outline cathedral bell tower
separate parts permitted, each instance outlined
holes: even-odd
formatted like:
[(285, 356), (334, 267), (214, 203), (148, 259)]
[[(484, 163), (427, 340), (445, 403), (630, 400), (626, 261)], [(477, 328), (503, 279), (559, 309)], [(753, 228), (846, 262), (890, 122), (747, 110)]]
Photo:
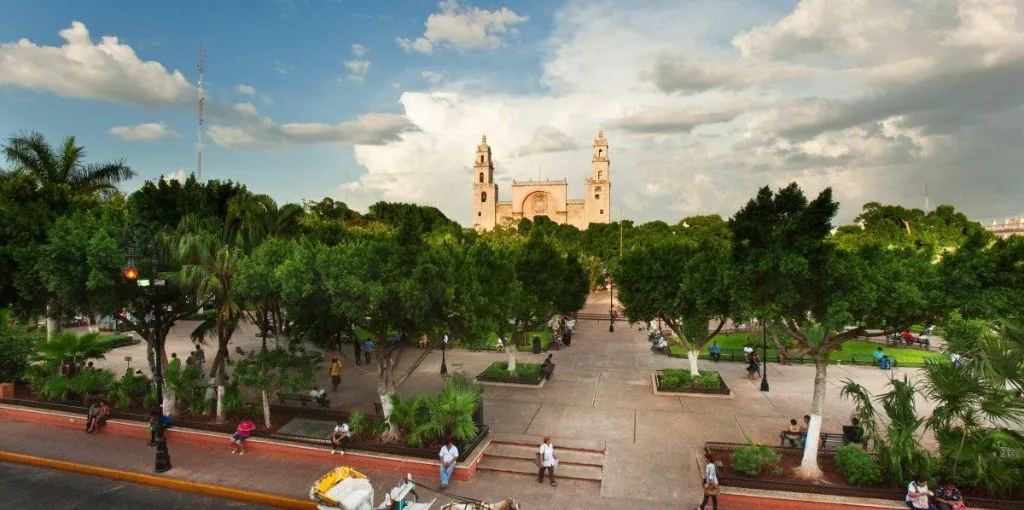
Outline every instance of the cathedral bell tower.
[(586, 224), (595, 223), (610, 223), (611, 204), (610, 200), (611, 190), (609, 149), (608, 142), (604, 135), (603, 130), (599, 132), (593, 143), (592, 176), (585, 181), (586, 194), (585, 199), (585, 212)]
[(473, 169), (473, 225), (476, 230), (495, 228), (496, 223), (498, 192), (497, 187), (493, 180), (494, 168), (490, 146), (487, 144), (486, 135), (483, 135), (481, 143), (477, 146)]

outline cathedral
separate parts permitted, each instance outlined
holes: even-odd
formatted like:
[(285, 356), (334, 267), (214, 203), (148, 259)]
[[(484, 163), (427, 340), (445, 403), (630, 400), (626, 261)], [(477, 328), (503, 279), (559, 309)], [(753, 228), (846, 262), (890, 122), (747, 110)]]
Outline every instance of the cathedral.
[(523, 218), (532, 219), (538, 216), (546, 216), (555, 223), (572, 225), (580, 229), (586, 229), (591, 223), (610, 223), (610, 164), (607, 139), (600, 131), (593, 143), (592, 175), (584, 181), (585, 195), (582, 200), (569, 200), (567, 192), (567, 180), (521, 181), (512, 180), (511, 201), (499, 201), (498, 188), (493, 179), (494, 169), (491, 149), (485, 135), (477, 148), (474, 164), (473, 205), (473, 225), (476, 230), (488, 230), (498, 226), (515, 226)]

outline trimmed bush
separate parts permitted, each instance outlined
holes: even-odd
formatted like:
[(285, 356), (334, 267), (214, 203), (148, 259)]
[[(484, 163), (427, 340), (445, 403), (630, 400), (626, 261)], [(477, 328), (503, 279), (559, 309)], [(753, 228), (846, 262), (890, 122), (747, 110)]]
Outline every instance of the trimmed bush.
[(501, 379), (520, 379), (539, 382), (541, 378), (540, 370), (542, 365), (537, 363), (532, 363), (516, 362), (516, 370), (514, 375), (509, 375), (507, 361), (498, 361), (488, 366), (481, 375), (486, 378)]
[(874, 456), (856, 446), (841, 446), (836, 451), (834, 460), (846, 482), (855, 486), (868, 486), (876, 484), (881, 480), (881, 471), (878, 463)]
[(749, 441), (748, 444), (739, 447), (731, 454), (730, 458), (733, 469), (749, 477), (757, 477), (765, 470), (774, 475), (778, 475), (782, 473), (780, 465), (781, 457), (775, 450), (768, 446), (755, 444)]

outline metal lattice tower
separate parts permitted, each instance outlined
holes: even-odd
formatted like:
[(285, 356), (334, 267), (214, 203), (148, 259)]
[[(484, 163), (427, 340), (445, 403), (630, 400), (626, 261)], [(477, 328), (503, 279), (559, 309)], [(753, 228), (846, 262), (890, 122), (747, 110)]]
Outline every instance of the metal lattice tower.
[(202, 183), (203, 140), (204, 138), (204, 113), (205, 107), (204, 84), (204, 72), (205, 50), (204, 45), (201, 45), (199, 60), (197, 65), (198, 75), (197, 90), (198, 88), (198, 100), (197, 104), (198, 112), (197, 141), (197, 166), (196, 170), (197, 178)]

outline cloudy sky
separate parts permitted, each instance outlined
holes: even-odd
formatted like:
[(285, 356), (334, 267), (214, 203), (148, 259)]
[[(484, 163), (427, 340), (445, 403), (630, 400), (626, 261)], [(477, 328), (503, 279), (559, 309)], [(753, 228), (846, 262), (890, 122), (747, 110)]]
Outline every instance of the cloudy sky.
[(333, 196), (361, 208), (379, 199), (435, 205), (463, 224), (469, 224), (473, 151), (485, 131), (495, 155), (500, 186), (515, 180), (568, 177), (572, 196), (582, 197), (582, 179), (589, 174), (591, 140), (603, 128), (611, 143), (614, 217), (673, 222), (690, 214), (731, 214), (761, 186), (798, 181), (812, 193), (831, 185), (842, 202), (841, 219), (847, 221), (870, 200), (922, 207), (927, 182), (932, 204), (949, 203), (982, 221), (1024, 214), (1024, 17), (1024, 0), (473, 0), (264, 0), (209, 2), (98, 2), (5, 0), (0, 8), (0, 135), (35, 129), (55, 140), (73, 133), (96, 160), (123, 158), (146, 179), (195, 171), (197, 59), (205, 43), (207, 109), (204, 178), (234, 179), (284, 202)]

